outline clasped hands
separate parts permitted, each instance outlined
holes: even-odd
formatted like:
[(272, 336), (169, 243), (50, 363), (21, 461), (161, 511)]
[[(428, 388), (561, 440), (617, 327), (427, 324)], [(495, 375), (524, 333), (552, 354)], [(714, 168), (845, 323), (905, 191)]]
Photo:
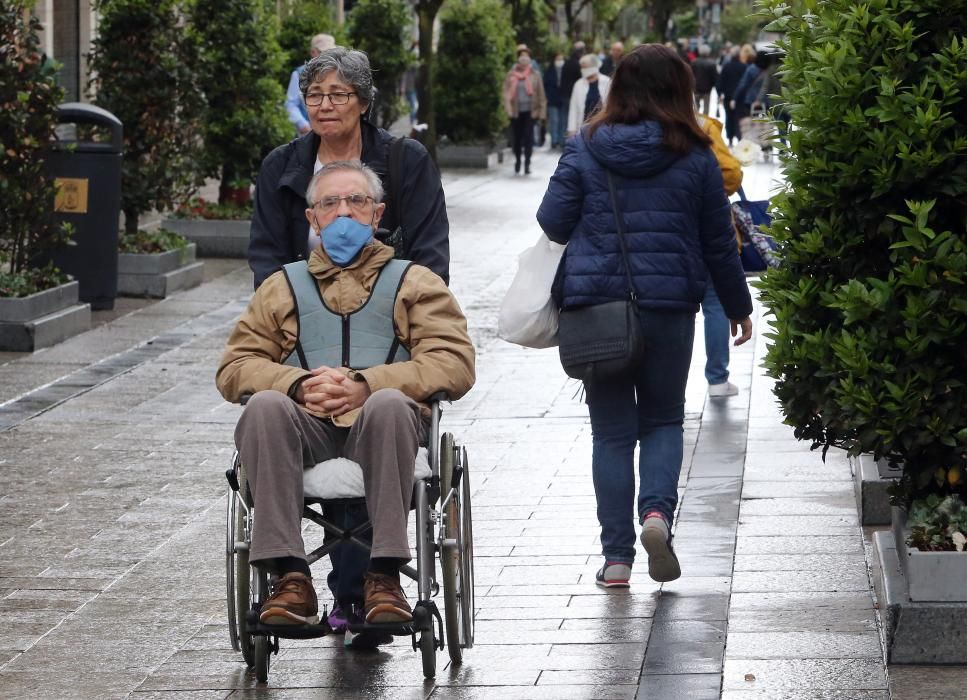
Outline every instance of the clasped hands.
[(334, 416), (340, 415), (361, 407), (371, 393), (368, 383), (364, 381), (357, 381), (350, 377), (348, 368), (335, 368), (321, 366), (311, 371), (311, 375), (301, 383), (296, 391), (296, 401), (303, 404), (313, 412)]

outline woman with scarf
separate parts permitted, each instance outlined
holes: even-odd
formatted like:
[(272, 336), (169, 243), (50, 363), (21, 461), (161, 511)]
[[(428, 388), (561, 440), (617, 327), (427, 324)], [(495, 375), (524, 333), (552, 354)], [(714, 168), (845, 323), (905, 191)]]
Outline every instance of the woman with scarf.
[(546, 118), (547, 105), (542, 78), (533, 68), (528, 48), (524, 45), (519, 45), (517, 51), (517, 62), (508, 73), (503, 85), (504, 107), (511, 120), (512, 132), (512, 145), (515, 158), (515, 174), (520, 172), (522, 150), (524, 157), (524, 173), (531, 174), (530, 165), (533, 147), (533, 126), (535, 120), (542, 120)]

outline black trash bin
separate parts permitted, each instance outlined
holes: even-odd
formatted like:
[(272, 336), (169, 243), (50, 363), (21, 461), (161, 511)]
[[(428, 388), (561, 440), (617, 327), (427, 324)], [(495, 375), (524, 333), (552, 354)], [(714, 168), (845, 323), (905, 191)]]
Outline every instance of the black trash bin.
[(92, 309), (113, 309), (118, 288), (118, 246), (121, 182), (123, 126), (112, 113), (93, 105), (81, 103), (65, 103), (58, 106), (58, 124), (92, 125), (110, 134), (109, 141), (84, 141), (77, 138), (60, 139), (54, 143), (48, 162), (49, 173), (55, 179), (58, 189), (55, 207), (59, 221), (71, 224), (73, 228), (72, 244), (52, 252), (51, 259), (61, 270), (70, 274), (78, 281), (80, 300), (91, 304)]

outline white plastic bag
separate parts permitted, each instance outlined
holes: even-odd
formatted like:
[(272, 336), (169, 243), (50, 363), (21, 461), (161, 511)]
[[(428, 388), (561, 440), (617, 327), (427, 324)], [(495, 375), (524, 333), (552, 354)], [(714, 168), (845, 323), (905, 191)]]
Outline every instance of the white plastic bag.
[(558, 319), (559, 313), (551, 297), (551, 287), (565, 247), (552, 241), (542, 234), (536, 244), (522, 252), (519, 257), (517, 272), (502, 302), (498, 322), (498, 336), (509, 342), (532, 348), (544, 348), (557, 346)]

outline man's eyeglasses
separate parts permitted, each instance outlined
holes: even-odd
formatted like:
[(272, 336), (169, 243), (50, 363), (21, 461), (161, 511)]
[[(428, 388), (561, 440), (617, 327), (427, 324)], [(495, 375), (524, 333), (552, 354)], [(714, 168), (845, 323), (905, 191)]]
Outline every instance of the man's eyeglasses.
[(310, 93), (305, 96), (305, 105), (314, 107), (322, 105), (325, 98), (329, 98), (332, 105), (344, 105), (348, 103), (351, 96), (356, 95), (356, 92), (335, 92), (331, 93)]
[(323, 213), (328, 214), (338, 209), (341, 201), (345, 200), (352, 210), (359, 212), (365, 212), (368, 207), (370, 202), (375, 202), (374, 197), (359, 193), (356, 193), (343, 196), (327, 196), (320, 199), (314, 206), (318, 207)]

